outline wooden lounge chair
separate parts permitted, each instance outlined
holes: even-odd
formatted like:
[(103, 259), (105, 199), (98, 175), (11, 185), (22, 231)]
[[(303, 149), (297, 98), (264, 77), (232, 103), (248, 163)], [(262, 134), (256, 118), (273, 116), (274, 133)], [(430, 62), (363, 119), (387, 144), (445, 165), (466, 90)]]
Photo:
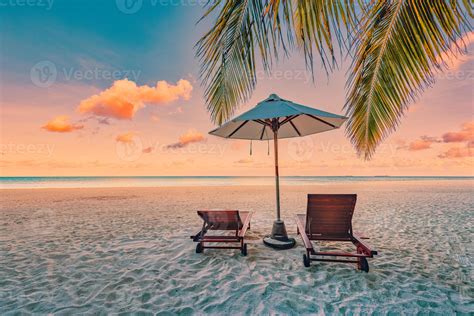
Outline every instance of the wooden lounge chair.
[[(244, 239), (247, 229), (250, 229), (250, 221), (252, 212), (232, 210), (218, 210), (214, 211), (208, 210), (197, 211), (198, 214), (203, 220), (202, 230), (190, 238), (199, 244), (196, 245), (196, 253), (201, 253), (205, 249), (240, 249), (243, 256), (247, 256), (247, 245), (244, 241)], [(207, 235), (209, 230), (233, 231), (236, 233), (232, 235), (223, 235), (213, 236)], [(239, 246), (224, 246), (206, 245), (206, 243), (239, 243)]]
[[(364, 242), (360, 239), (366, 239), (358, 236), (353, 232), (352, 223), (352, 218), (356, 202), (357, 195), (353, 194), (308, 194), (307, 215), (301, 214), (296, 215), (297, 231), (301, 236), (307, 253), (303, 255), (303, 262), (305, 267), (309, 267), (311, 261), (343, 262), (346, 263), (357, 263), (359, 270), (369, 272), (369, 266), (366, 258), (371, 258), (378, 253), (373, 250)], [(331, 241), (352, 242), (356, 247), (356, 253), (336, 252), (316, 252), (311, 241)], [(341, 257), (356, 258), (355, 260), (337, 259), (337, 257)], [(328, 257), (336, 257), (332, 259), (322, 258)]]

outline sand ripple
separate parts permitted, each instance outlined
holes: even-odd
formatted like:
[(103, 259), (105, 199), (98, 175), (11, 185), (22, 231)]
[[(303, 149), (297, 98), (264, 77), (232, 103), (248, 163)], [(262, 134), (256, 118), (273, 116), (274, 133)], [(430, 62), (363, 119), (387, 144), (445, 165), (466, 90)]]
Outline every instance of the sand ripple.
[[(353, 265), (335, 264), (315, 264), (309, 270), (303, 267), (301, 241), (296, 249), (283, 252), (272, 251), (261, 244), (261, 238), (269, 232), (273, 216), (273, 192), (271, 187), (250, 188), (212, 188), (213, 194), (206, 188), (47, 190), (2, 192), (0, 220), (0, 313), (12, 312), (40, 314), (103, 313), (136, 312), (166, 314), (312, 314), (319, 313), (358, 314), (375, 313), (474, 314), (472, 255), (474, 200), (471, 183), (460, 185), (417, 184), (356, 185), (313, 187), (286, 187), (283, 191), (283, 208), (290, 234), (296, 233), (292, 215), (305, 210), (305, 195), (310, 192), (359, 192), (359, 199), (355, 220), (356, 229), (364, 232), (381, 255), (370, 261), (371, 270), (369, 274), (358, 272)], [(249, 257), (243, 257), (236, 251), (207, 251), (203, 254), (194, 254), (194, 245), (188, 237), (201, 226), (193, 209), (217, 207), (252, 209), (256, 211), (249, 237)]]

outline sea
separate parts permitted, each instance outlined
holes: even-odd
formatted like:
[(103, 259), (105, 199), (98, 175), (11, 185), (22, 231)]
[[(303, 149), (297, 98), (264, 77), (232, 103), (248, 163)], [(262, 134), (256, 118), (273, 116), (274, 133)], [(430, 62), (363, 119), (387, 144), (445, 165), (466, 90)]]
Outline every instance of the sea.
[[(254, 185), (275, 185), (275, 178), (272, 176), (71, 176), (51, 177), (0, 177), (0, 189), (30, 189), (53, 188), (79, 188), (134, 187), (169, 187), (192, 186), (231, 186)], [(362, 182), (387, 181), (437, 181), (474, 180), (474, 176), (286, 176), (280, 178), (280, 185), (313, 185), (333, 183)]]

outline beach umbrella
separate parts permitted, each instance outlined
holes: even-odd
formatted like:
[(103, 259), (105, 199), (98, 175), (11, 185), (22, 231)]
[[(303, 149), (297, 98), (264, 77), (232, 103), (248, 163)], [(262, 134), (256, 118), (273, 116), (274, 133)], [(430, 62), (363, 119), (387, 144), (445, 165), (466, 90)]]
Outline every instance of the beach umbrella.
[(274, 221), (271, 235), (264, 237), (264, 243), (268, 246), (279, 249), (287, 249), (293, 247), (295, 243), (294, 238), (288, 238), (285, 225), (280, 216), (280, 194), (279, 179), (278, 156), (278, 139), (300, 137), (323, 132), (339, 128), (347, 118), (343, 116), (330, 113), (295, 103), (281, 98), (275, 94), (271, 94), (268, 98), (258, 103), (255, 107), (231, 120), (217, 128), (209, 132), (209, 134), (225, 138), (252, 140), (268, 140), (273, 139), (274, 145), (275, 173), (276, 197), (276, 220)]

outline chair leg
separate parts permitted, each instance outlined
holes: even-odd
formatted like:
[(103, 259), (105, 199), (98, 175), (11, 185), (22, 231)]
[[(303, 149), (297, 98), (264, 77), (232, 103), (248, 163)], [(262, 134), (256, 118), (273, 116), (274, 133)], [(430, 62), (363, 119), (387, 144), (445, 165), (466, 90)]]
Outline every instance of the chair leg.
[[(359, 257), (358, 259), (357, 266), (358, 270), (361, 270), (361, 261)], [(361, 250), (359, 246), (357, 244), (356, 246), (356, 250), (357, 254), (360, 254), (361, 252)]]
[[(359, 259), (358, 257), (358, 261), (357, 265), (358, 269), (359, 270), (366, 272), (369, 272), (369, 267), (367, 259), (364, 257), (360, 257)], [(357, 253), (359, 254), (363, 254), (363, 249), (359, 246), (357, 246)]]
[(196, 246), (196, 253), (202, 253), (204, 248), (203, 242), (198, 242)]
[(369, 272), (369, 267), (367, 259), (364, 257), (360, 257), (358, 261), (358, 269), (367, 273)]
[(303, 254), (303, 263), (305, 267), (310, 267), (310, 261), (311, 263), (310, 256), (310, 255), (308, 251), (307, 252), (306, 254)]
[(243, 256), (247, 256), (247, 245), (248, 244), (244, 243), (244, 239), (242, 237), (241, 242), (241, 253)]

